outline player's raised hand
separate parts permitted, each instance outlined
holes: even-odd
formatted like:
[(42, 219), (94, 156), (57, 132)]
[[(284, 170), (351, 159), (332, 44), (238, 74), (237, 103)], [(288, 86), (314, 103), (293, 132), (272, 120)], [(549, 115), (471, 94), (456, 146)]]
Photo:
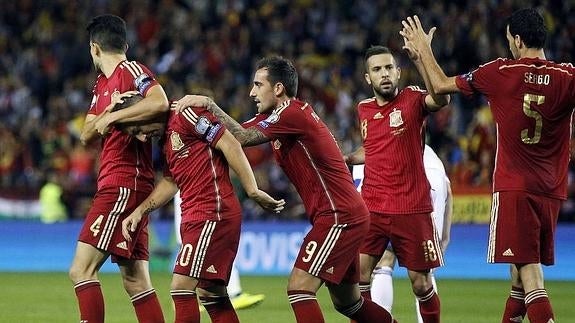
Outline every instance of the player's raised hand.
[(284, 209), (285, 203), (285, 199), (276, 200), (263, 191), (258, 189), (252, 195), (251, 193), (249, 197), (257, 203), (263, 208), (267, 210), (272, 212), (277, 213)]
[(212, 99), (206, 96), (200, 95), (186, 95), (178, 100), (173, 102), (171, 106), (177, 113), (181, 113), (185, 108), (190, 107), (203, 107), (207, 108), (212, 104)]
[(408, 17), (402, 21), (403, 28), (399, 33), (404, 39), (405, 44), (403, 48), (411, 55), (409, 51), (417, 55), (418, 52), (424, 49), (431, 46), (431, 42), (434, 34), (436, 30), (436, 27), (432, 27), (428, 32), (425, 32), (419, 19), (417, 15), (412, 17)]
[(415, 62), (416, 61), (420, 58), (419, 52), (417, 50), (414, 46), (413, 42), (408, 40), (406, 39), (408, 38), (403, 37), (404, 43), (404, 44), (402, 47), (403, 50), (405, 50), (411, 60)]
[(122, 221), (122, 234), (126, 241), (131, 242), (132, 238), (130, 234), (131, 232), (135, 232), (137, 227), (141, 220), (142, 216), (141, 214), (132, 213), (126, 218)]

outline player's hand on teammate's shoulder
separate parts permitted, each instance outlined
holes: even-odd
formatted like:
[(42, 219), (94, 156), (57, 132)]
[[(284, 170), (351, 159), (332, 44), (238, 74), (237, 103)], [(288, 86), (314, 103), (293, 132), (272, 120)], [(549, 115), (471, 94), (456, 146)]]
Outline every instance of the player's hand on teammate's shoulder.
[(284, 209), (285, 203), (285, 199), (277, 200), (273, 198), (263, 191), (258, 189), (252, 193), (248, 193), (248, 196), (257, 203), (263, 208), (267, 210), (272, 212), (277, 213)]
[(178, 100), (173, 102), (171, 106), (177, 113), (181, 113), (185, 108), (190, 107), (203, 107), (209, 110), (209, 108), (213, 102), (211, 98), (207, 96), (199, 95), (186, 95)]

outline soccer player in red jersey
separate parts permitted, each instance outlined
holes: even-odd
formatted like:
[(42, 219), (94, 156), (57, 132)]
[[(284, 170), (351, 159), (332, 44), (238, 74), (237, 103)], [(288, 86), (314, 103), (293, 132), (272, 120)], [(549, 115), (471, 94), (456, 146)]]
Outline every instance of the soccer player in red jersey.
[(248, 196), (267, 209), (278, 213), (282, 209), (285, 202), (275, 200), (259, 189), (249, 163), (239, 143), (227, 129), (219, 122), (215, 116), (204, 108), (189, 107), (178, 114), (171, 110), (168, 116), (157, 120), (152, 119), (135, 125), (124, 124), (122, 130), (135, 136), (145, 142), (149, 136), (164, 134), (164, 150), (166, 161), (165, 175), (158, 183), (151, 194), (122, 223), (124, 237), (129, 241), (138, 224), (147, 218), (147, 214), (171, 200), (179, 188), (181, 192), (182, 220), (180, 226), (182, 244), (176, 261), (171, 287), (171, 293), (175, 306), (176, 315), (175, 323), (200, 322), (200, 317), (196, 292), (213, 322), (239, 322), (226, 290), (234, 259), (236, 255), (241, 231), (241, 207), (230, 180), (228, 166), (235, 171)]
[[(371, 225), (360, 254), (361, 274), (360, 288), (363, 297), (370, 297), (370, 283), (373, 271), (389, 243), (393, 246), (399, 265), (407, 268), (413, 291), (419, 302), (421, 314), (424, 322), (439, 322), (440, 314), (440, 303), (439, 298), (432, 285), (430, 270), (443, 264), (443, 259), (438, 236), (432, 218), (432, 208), (429, 183), (426, 177), (423, 162), (423, 148), (422, 139), (425, 120), (430, 111), (437, 110), (449, 102), (449, 96), (435, 95), (432, 91), (428, 92), (412, 86), (399, 90), (400, 69), (388, 47), (372, 46), (365, 53), (366, 81), (373, 89), (374, 97), (361, 101), (357, 106), (363, 141), (363, 146), (345, 158), (348, 164), (365, 164), (365, 175), (361, 194), (371, 214)], [(421, 63), (416, 57), (415, 53), (409, 52), (419, 71), (422, 69)]]
[[(149, 260), (147, 223), (143, 221), (133, 235), (132, 241), (127, 241), (123, 238), (120, 225), (123, 218), (127, 215), (146, 198), (153, 189), (154, 177), (151, 154), (153, 149), (149, 143), (143, 143), (113, 128), (108, 128), (102, 142), (97, 192), (80, 233), (69, 275), (73, 283), (79, 306), (81, 322), (96, 323), (104, 322), (104, 301), (97, 273), (110, 254), (113, 262), (118, 264), (123, 280), (124, 287), (131, 299), (139, 322), (164, 322), (162, 311), (155, 292), (152, 286), (148, 269)], [(162, 88), (148, 69), (140, 63), (126, 60), (127, 47), (125, 22), (119, 17), (111, 15), (102, 15), (94, 18), (87, 28), (90, 39), (90, 53), (98, 75), (93, 91), (93, 97), (81, 135), (81, 141), (86, 144), (99, 136), (95, 124), (99, 121), (110, 116), (110, 109), (127, 95), (139, 93), (146, 98), (119, 117), (118, 121), (135, 120), (142, 115), (154, 115), (169, 110), (168, 100)]]
[(189, 106), (204, 105), (226, 125), (244, 147), (270, 142), (276, 159), (301, 196), (312, 227), (304, 240), (289, 279), (287, 293), (297, 322), (324, 323), (324, 318), (316, 298), (316, 291), (325, 283), (330, 293), (335, 308), (344, 315), (358, 322), (394, 322), (393, 318), (386, 310), (361, 296), (358, 285), (359, 277), (359, 249), (369, 228), (369, 214), (361, 197), (355, 189), (342, 155), (333, 136), (308, 103), (296, 99), (298, 79), (297, 71), (290, 61), (282, 57), (272, 56), (258, 61), (250, 95), (256, 103), (258, 111), (256, 117), (242, 125), (227, 115), (210, 98), (197, 96), (186, 96), (178, 101), (178, 110)]
[(561, 201), (567, 198), (567, 173), (569, 157), (570, 120), (575, 104), (575, 70), (571, 64), (560, 64), (547, 60), (543, 49), (546, 37), (546, 28), (543, 17), (533, 8), (517, 10), (507, 20), (506, 36), (513, 59), (499, 58), (481, 66), (469, 73), (453, 77), (447, 77), (437, 63), (433, 55), (430, 44), (417, 16), (406, 18), (401, 33), (419, 54), (435, 90), (440, 93), (461, 92), (465, 94), (481, 93), (488, 99), (497, 129), (497, 150), (493, 180), (493, 194), (488, 253), (488, 263), (510, 263), (512, 287), (501, 322), (520, 322), (526, 313), (531, 323), (548, 323), (554, 321), (553, 311), (545, 289), (541, 264), (550, 265), (554, 264), (554, 235)]

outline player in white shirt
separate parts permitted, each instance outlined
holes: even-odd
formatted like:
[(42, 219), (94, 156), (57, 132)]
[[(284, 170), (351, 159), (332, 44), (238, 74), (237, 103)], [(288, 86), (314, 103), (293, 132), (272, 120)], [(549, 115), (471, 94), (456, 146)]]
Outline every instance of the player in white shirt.
[[(431, 187), (431, 195), (433, 206), (433, 217), (436, 229), (440, 232), (442, 253), (444, 253), (449, 242), (450, 234), (452, 207), (452, 196), (449, 179), (447, 176), (443, 163), (431, 147), (426, 145), (424, 152), (424, 166), (426, 175)], [(371, 296), (373, 301), (387, 310), (391, 313), (393, 302), (393, 290), (392, 275), (396, 260), (391, 246), (389, 246), (374, 270), (371, 288)], [(354, 182), (358, 191), (361, 191), (361, 187), (363, 183), (364, 169), (364, 165), (353, 165), (352, 174)], [(422, 322), (417, 300), (416, 301), (416, 309), (418, 322)], [(437, 285), (432, 272), (431, 274), (433, 285), (437, 292)]]

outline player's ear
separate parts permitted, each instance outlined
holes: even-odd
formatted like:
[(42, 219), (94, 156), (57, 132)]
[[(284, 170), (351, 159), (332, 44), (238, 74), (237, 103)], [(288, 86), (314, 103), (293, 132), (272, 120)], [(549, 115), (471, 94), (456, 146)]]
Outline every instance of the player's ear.
[(401, 77), (401, 69), (398, 65), (397, 69), (398, 77), (398, 81)]
[(364, 76), (366, 81), (368, 85), (371, 85), (371, 81), (368, 73), (365, 73)]
[(514, 43), (517, 49), (518, 47), (518, 49), (524, 47), (524, 44), (520, 36), (519, 35), (515, 35), (514, 38)]
[(283, 84), (284, 83), (278, 82), (274, 85), (274, 94), (279, 97), (280, 96), (282, 96), (285, 92), (285, 88)]

